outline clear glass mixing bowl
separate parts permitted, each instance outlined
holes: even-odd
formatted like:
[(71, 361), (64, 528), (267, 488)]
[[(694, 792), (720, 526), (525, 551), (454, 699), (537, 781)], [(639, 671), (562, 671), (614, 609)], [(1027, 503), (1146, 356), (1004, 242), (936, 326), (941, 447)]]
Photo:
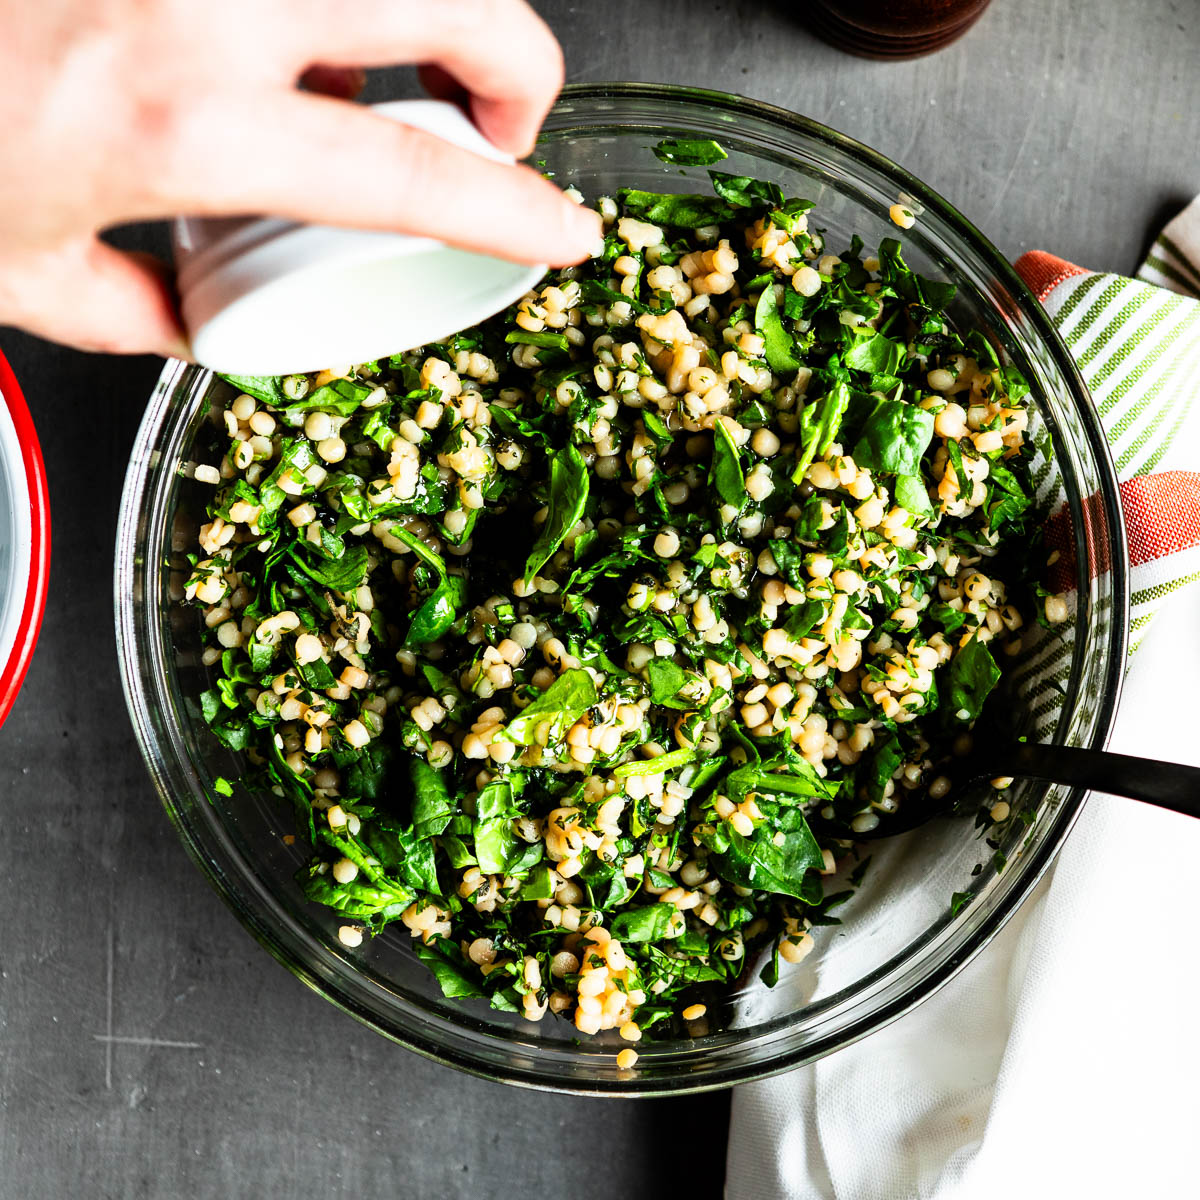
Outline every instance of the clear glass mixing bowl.
[[(407, 930), (398, 925), (353, 951), (339, 945), (336, 914), (305, 902), (293, 878), (304, 850), (284, 844), (293, 816), (264, 796), (218, 794), (212, 780), (237, 774), (237, 763), (208, 733), (196, 699), (205, 685), (196, 612), (175, 603), (210, 489), (186, 477), (194, 441), (213, 435), (205, 398), (220, 384), (205, 370), (171, 361), (149, 403), (129, 465), (118, 536), (115, 583), (120, 660), (129, 708), (146, 762), (170, 817), (189, 852), (250, 932), (294, 974), (347, 1012), (410, 1049), (477, 1074), (524, 1085), (598, 1094), (645, 1095), (718, 1088), (810, 1062), (879, 1028), (930, 995), (988, 943), (1041, 877), (1081, 809), (1083, 793), (1039, 784), (1022, 785), (1018, 799), (1038, 805), (1032, 828), (1011, 830), (1001, 848), (1009, 862), (1001, 872), (969, 821), (942, 820), (876, 847), (875, 860), (857, 897), (838, 912), (844, 924), (817, 930), (818, 949), (768, 991), (751, 971), (707, 1036), (688, 1041), (643, 1042), (635, 1072), (618, 1071), (612, 1041), (576, 1038), (572, 1025), (549, 1018), (535, 1025), (471, 1001), (448, 1001), (409, 948)], [(1126, 556), (1113, 470), (1094, 408), (1070, 358), (1044, 313), (997, 250), (942, 198), (880, 155), (812, 121), (748, 99), (690, 89), (621, 84), (569, 88), (548, 118), (535, 158), (593, 199), (624, 184), (659, 190), (707, 190), (703, 171), (661, 164), (650, 150), (663, 136), (711, 135), (730, 152), (726, 170), (769, 178), (817, 203), (815, 218), (835, 248), (857, 231), (869, 247), (896, 233), (886, 214), (899, 195), (923, 211), (904, 239), (907, 259), (917, 270), (958, 284), (957, 317), (990, 331), (1031, 382), (1067, 499), (1076, 576), (1075, 636), (1055, 740), (1098, 749), (1106, 742), (1119, 694), (1127, 617)], [(971, 903), (955, 918), (948, 910), (953, 892), (971, 892)]]

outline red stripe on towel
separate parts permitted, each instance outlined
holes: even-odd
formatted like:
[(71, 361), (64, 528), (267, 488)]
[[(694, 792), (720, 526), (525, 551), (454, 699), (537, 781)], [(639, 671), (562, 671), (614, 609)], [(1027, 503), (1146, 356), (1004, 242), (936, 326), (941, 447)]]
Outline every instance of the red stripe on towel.
[(1131, 565), (1136, 566), (1148, 561), (1188, 549), (1200, 543), (1200, 472), (1168, 471), (1125, 480), (1119, 485), (1129, 544)]
[(1079, 275), (1092, 274), (1093, 272), (1045, 252), (1035, 250), (1022, 255), (1014, 264), (1015, 269), (1037, 297), (1040, 302), (1044, 302), (1052, 290), (1065, 280)]
[[(1128, 541), (1130, 566), (1136, 566), (1192, 548), (1200, 543), (1200, 472), (1166, 471), (1119, 482), (1122, 510)], [(1070, 511), (1064, 506), (1048, 520), (1044, 529), (1047, 548), (1060, 553), (1050, 570), (1049, 585), (1056, 591), (1070, 590), (1077, 585), (1075, 542)], [(1102, 554), (1107, 540), (1102, 536), (1104, 515), (1098, 495), (1085, 498), (1082, 507), (1084, 534), (1089, 542), (1094, 566), (1093, 575), (1108, 569), (1110, 564)]]

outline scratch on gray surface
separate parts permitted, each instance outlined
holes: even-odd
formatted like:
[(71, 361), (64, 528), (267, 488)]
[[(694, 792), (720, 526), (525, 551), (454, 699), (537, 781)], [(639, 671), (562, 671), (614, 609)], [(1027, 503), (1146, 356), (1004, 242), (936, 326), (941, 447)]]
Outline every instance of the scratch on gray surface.
[(105, 1041), (105, 1089), (112, 1090), (112, 1070), (113, 1054), (112, 1047), (114, 976), (115, 944), (115, 928), (110, 915), (108, 930), (107, 955), (106, 1027)]
[(127, 1036), (107, 1034), (93, 1034), (93, 1039), (106, 1045), (108, 1054), (111, 1058), (111, 1047), (118, 1044), (157, 1047), (189, 1049), (200, 1049), (204, 1048), (201, 1043), (139, 1036)]
[(1037, 116), (1031, 112), (1024, 125), (1016, 151), (1009, 155), (1010, 160), (1003, 180), (993, 193), (993, 204), (983, 225), (989, 225), (1001, 210), (1017, 172), (1022, 165), (1021, 158), (1030, 142)]

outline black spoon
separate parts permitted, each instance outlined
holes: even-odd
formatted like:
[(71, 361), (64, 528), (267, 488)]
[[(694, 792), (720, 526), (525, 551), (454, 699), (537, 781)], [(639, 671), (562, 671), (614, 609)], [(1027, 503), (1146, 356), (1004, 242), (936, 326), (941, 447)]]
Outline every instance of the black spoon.
[[(935, 800), (928, 792), (912, 794), (896, 815), (881, 814), (878, 826), (869, 831), (849, 832), (844, 824), (837, 835), (859, 841), (875, 840), (904, 833), (950, 810), (961, 798), (964, 787), (972, 782), (1007, 777), (1024, 777), (1123, 796), (1200, 819), (1200, 768), (1113, 753), (1052, 744), (1020, 742), (977, 743), (968, 753), (942, 764), (938, 772), (952, 782), (945, 795)], [(810, 822), (831, 832), (835, 823), (814, 816)]]

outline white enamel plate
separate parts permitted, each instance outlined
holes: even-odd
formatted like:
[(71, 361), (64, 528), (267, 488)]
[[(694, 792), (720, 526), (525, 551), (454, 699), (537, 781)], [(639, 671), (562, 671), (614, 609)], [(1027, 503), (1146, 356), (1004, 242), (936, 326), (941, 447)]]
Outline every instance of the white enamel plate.
[(15, 700), (33, 653), (43, 615), (49, 571), (50, 541), (49, 502), (40, 447), (27, 406), (6, 360), (0, 353), (0, 721), (2, 725)]

